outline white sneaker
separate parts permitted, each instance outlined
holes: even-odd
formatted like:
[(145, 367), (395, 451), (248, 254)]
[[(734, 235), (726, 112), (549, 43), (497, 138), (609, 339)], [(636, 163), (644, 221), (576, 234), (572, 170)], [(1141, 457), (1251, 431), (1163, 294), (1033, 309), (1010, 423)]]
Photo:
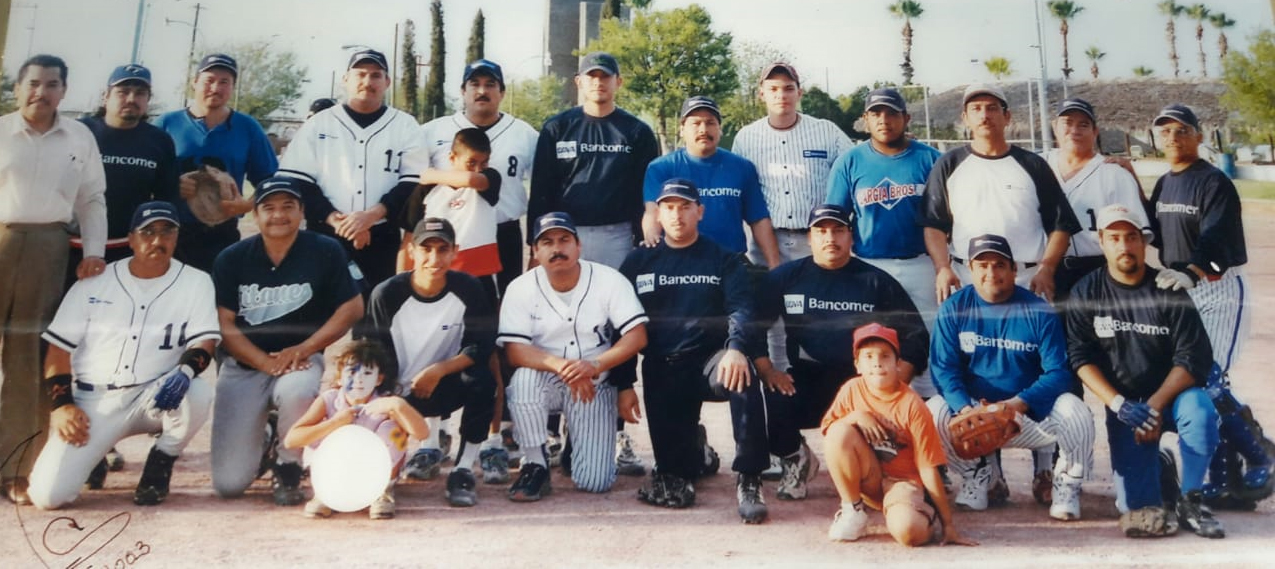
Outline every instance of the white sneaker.
[(861, 501), (854, 504), (852, 508), (848, 509), (844, 506), (838, 510), (828, 531), (828, 538), (833, 541), (854, 541), (862, 537), (866, 532), (868, 516)]
[(808, 493), (807, 483), (814, 480), (818, 473), (820, 466), (817, 456), (813, 453), (807, 443), (803, 440), (796, 455), (782, 459), (783, 473), (776, 494), (777, 498), (785, 500), (800, 500), (805, 499)]
[(782, 459), (775, 455), (771, 454), (769, 467), (761, 472), (761, 476), (763, 480), (772, 481), (777, 481), (781, 479), (783, 470), (782, 467)]
[(641, 457), (637, 455), (633, 448), (633, 442), (630, 436), (624, 432), (619, 432), (616, 438), (616, 462), (617, 474), (627, 476), (643, 476), (646, 472), (646, 467)]
[(982, 511), (987, 509), (989, 504), (988, 494), (993, 474), (991, 466), (984, 464), (976, 469), (973, 475), (964, 480), (961, 489), (954, 501), (959, 509), (970, 511)]
[(1066, 474), (1055, 475), (1052, 487), (1052, 504), (1049, 511), (1050, 517), (1058, 520), (1067, 521), (1077, 520), (1081, 518), (1080, 509), (1081, 481), (1073, 478)]

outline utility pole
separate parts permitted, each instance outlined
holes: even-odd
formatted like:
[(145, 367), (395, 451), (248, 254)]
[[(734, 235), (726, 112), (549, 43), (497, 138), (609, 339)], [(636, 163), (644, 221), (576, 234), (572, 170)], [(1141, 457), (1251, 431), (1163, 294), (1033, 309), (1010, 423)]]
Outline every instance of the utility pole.
[(1046, 55), (1043, 23), (1041, 17), (1041, 9), (1040, 0), (1033, 0), (1037, 27), (1040, 70), (1040, 76), (1038, 93), (1039, 115), (1043, 149), (1047, 150), (1053, 147), (1052, 135), (1048, 123), (1048, 82), (1046, 66)]
[(204, 9), (200, 3), (196, 3), (194, 7), (195, 11), (195, 15), (193, 23), (165, 18), (165, 24), (179, 23), (191, 26), (192, 30), (188, 58), (187, 64), (186, 83), (183, 89), (183, 109), (187, 105), (191, 82), (192, 82), (191, 71), (194, 59), (195, 46), (199, 23), (200, 10)]
[(138, 0), (137, 15), (135, 23), (135, 27), (132, 46), (132, 50), (130, 62), (135, 64), (140, 62), (138, 57), (143, 24), (144, 20), (145, 4), (145, 0)]

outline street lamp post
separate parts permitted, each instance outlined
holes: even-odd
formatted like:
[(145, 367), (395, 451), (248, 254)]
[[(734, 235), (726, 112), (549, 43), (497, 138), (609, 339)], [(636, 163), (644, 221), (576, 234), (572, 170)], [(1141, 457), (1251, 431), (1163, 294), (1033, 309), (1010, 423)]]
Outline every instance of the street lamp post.
[(192, 27), (191, 37), (188, 58), (186, 65), (187, 69), (186, 78), (186, 84), (183, 90), (183, 109), (187, 105), (191, 82), (191, 71), (194, 59), (195, 44), (198, 31), (200, 11), (204, 9), (200, 3), (196, 3), (194, 7), (195, 9), (195, 15), (193, 23), (165, 18), (165, 25), (169, 25), (175, 23), (187, 25)]
[(1052, 147), (1052, 136), (1047, 123), (1048, 93), (1048, 82), (1046, 64), (1046, 51), (1044, 41), (1044, 25), (1041, 16), (1041, 7), (1040, 0), (1033, 0), (1036, 21), (1038, 40), (1039, 65), (1040, 67), (1039, 94), (1038, 98), (1042, 146), (1047, 150)]

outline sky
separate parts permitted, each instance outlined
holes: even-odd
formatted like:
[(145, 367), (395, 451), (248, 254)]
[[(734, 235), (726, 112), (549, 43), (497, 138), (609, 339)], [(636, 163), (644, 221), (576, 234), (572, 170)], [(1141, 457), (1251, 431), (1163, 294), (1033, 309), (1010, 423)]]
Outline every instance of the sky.
[[(711, 14), (715, 31), (732, 33), (736, 43), (763, 44), (789, 55), (803, 78), (803, 87), (818, 86), (834, 94), (848, 93), (879, 80), (901, 81), (901, 21), (890, 17), (887, 0), (653, 0), (653, 9), (670, 9), (698, 3)], [(418, 51), (428, 48), (429, 0), (203, 0), (195, 46), (196, 56), (223, 45), (259, 40), (297, 52), (310, 80), (296, 109), (300, 114), (312, 99), (330, 94), (334, 72), (338, 83), (348, 56), (342, 45), (366, 44), (392, 56), (396, 24), (410, 18), (416, 22)], [(1012, 80), (1027, 80), (1040, 76), (1034, 0), (920, 0), (925, 13), (913, 22), (915, 82), (940, 90), (990, 78), (981, 60), (998, 56), (1011, 60)], [(139, 0), (15, 0), (3, 59), (5, 71), (12, 76), (28, 53), (53, 53), (66, 59), (71, 71), (65, 109), (87, 109), (96, 105), (111, 69), (130, 60)], [(1164, 29), (1166, 21), (1156, 8), (1156, 0), (1076, 0), (1085, 9), (1071, 24), (1072, 81), (1089, 79), (1089, 63), (1083, 53), (1091, 44), (1108, 53), (1100, 63), (1101, 78), (1129, 77), (1134, 66), (1152, 67), (1159, 78), (1171, 75)], [(447, 94), (455, 95), (473, 17), (481, 7), (486, 19), (486, 56), (502, 64), (508, 80), (539, 75), (546, 4), (545, 0), (443, 0), (447, 45)], [(154, 103), (171, 110), (180, 106), (196, 0), (145, 0), (139, 60), (152, 69), (156, 83)], [(1272, 28), (1271, 6), (1266, 0), (1208, 0), (1205, 5), (1238, 21), (1227, 33), (1231, 50), (1243, 50), (1257, 30)], [(1200, 74), (1194, 21), (1179, 17), (1177, 47), (1184, 78)], [(1061, 43), (1057, 21), (1047, 15), (1041, 0), (1048, 77), (1061, 77)], [(1217, 77), (1217, 30), (1206, 23), (1204, 41), (1209, 77)]]

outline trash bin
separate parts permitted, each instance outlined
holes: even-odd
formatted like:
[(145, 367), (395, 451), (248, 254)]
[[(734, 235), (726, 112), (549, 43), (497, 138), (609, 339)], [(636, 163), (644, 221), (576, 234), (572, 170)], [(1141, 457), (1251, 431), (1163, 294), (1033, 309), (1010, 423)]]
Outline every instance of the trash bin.
[(1219, 157), (1218, 164), (1219, 169), (1225, 173), (1229, 178), (1234, 179), (1236, 175), (1235, 155), (1231, 153), (1221, 153)]

